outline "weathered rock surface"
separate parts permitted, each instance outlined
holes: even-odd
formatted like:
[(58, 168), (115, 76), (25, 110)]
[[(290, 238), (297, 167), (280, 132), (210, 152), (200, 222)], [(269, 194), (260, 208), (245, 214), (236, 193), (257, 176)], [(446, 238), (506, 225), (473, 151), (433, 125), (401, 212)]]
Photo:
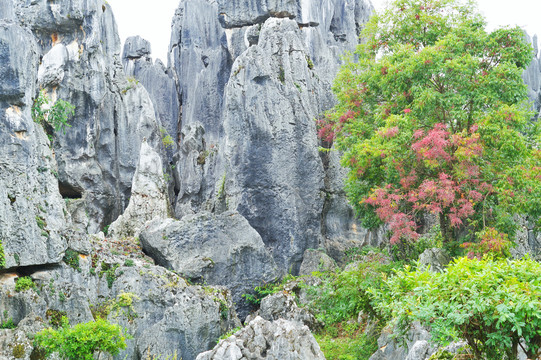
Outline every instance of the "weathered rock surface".
[[(370, 12), (370, 4), (364, 1), (348, 2), (338, 0), (309, 3), (296, 1), (268, 1), (262, 2), (196, 1), (186, 0), (181, 2), (174, 18), (169, 60), (178, 83), (182, 108), (181, 148), (176, 168), (180, 183), (175, 212), (178, 217), (204, 210), (221, 212), (225, 209), (238, 210), (261, 235), (267, 247), (272, 248), (274, 257), (282, 271), (298, 272), (306, 248), (318, 248), (326, 235), (321, 219), (325, 219), (325, 170), (319, 154), (314, 119), (333, 105), (331, 83), (340, 63), (339, 56), (346, 50), (353, 50), (358, 41), (358, 33)], [(343, 201), (335, 214), (345, 214), (348, 218), (336, 227), (339, 234), (334, 239), (343, 238), (344, 230), (354, 233), (353, 212)]]
[[(64, 264), (49, 267), (27, 274), (34, 278), (39, 294), (34, 290), (14, 292), (16, 273), (5, 273), (0, 276), (0, 315), (14, 321), (18, 328), (13, 330), (0, 330), (0, 358), (11, 359), (13, 345), (22, 344), (26, 350), (23, 359), (28, 359), (33, 348), (26, 334), (32, 334), (49, 325), (55, 314), (65, 314), (72, 324), (93, 320), (93, 314), (105, 314), (109, 321), (120, 324), (134, 338), (127, 341), (127, 349), (114, 359), (138, 359), (161, 355), (166, 356), (176, 354), (183, 359), (193, 360), (201, 352), (213, 347), (220, 336), (231, 328), (240, 325), (235, 313), (229, 292), (223, 288), (205, 288), (188, 286), (182, 278), (160, 267), (150, 265), (138, 259), (132, 259), (133, 265), (127, 263), (124, 257), (101, 256), (94, 253), (92, 257), (79, 256), (80, 270), (76, 270)], [(122, 306), (121, 298), (130, 298), (133, 302), (132, 306)]]
[[(173, 161), (173, 155), (178, 149), (178, 140), (180, 128), (179, 117), (180, 107), (176, 84), (170, 70), (166, 69), (163, 63), (159, 59), (153, 64), (151, 56), (151, 46), (149, 42), (138, 36), (127, 38), (124, 47), (122, 61), (126, 77), (135, 79), (141, 83), (148, 92), (154, 106), (155, 115), (160, 125), (160, 133), (167, 152), (167, 164)], [(163, 141), (167, 136), (171, 136), (170, 141)]]
[(63, 200), (58, 192), (57, 167), (46, 135), (42, 127), (34, 122), (31, 115), (32, 100), (36, 92), (37, 68), (39, 60), (37, 44), (31, 32), (18, 25), (12, 12), (6, 10), (12, 4), (9, 0), (7, 5), (2, 4), (2, 11), (6, 17), (0, 20), (0, 242), (5, 258), (5, 268), (53, 263), (60, 261), (67, 246), (63, 233), (69, 222)]
[(525, 33), (526, 41), (532, 44), (534, 49), (534, 58), (528, 67), (523, 74), (524, 81), (528, 87), (528, 95), (529, 99), (533, 104), (533, 108), (538, 114), (541, 109), (541, 60), (539, 52), (538, 43), (538, 38), (535, 34), (532, 39), (528, 34)]
[(436, 272), (442, 272), (449, 263), (451, 259), (445, 252), (443, 249), (437, 248), (433, 248), (427, 249), (419, 256), (419, 264), (426, 266), (430, 266), (430, 270)]
[(335, 261), (324, 252), (320, 250), (309, 249), (304, 252), (303, 261), (300, 268), (299, 275), (310, 275), (314, 272), (334, 271), (339, 269)]
[(391, 337), (391, 333), (388, 328), (384, 329), (381, 336), (378, 339), (378, 344), (379, 350), (369, 358), (372, 360), (424, 360), (429, 358), (437, 349), (434, 345), (430, 344), (430, 334), (423, 328), (420, 325), (416, 324), (408, 334), (406, 341), (406, 346), (399, 344), (396, 340)]
[(259, 316), (266, 320), (271, 321), (282, 319), (299, 322), (307, 326), (311, 329), (314, 330), (320, 326), (320, 325), (315, 318), (307, 309), (298, 307), (295, 298), (290, 294), (286, 292), (280, 292), (278, 293), (267, 296), (261, 300), (260, 308), (256, 315)]
[(256, 317), (247, 326), (228, 338), (220, 341), (213, 350), (200, 354), (196, 360), (257, 360), (261, 359), (276, 360), (316, 360), (325, 358), (313, 336), (307, 326), (302, 325), (297, 322), (293, 322), (281, 319), (276, 321), (270, 322), (265, 320), (260, 317)]
[(140, 231), (146, 222), (156, 218), (161, 219), (167, 218), (171, 212), (170, 205), (162, 168), (162, 161), (160, 155), (148, 145), (146, 141), (142, 142), (139, 162), (133, 179), (131, 195), (129, 203), (124, 213), (117, 218), (109, 227), (109, 234), (114, 237), (129, 236), (138, 236)]
[(156, 149), (160, 148), (161, 141), (152, 103), (145, 88), (127, 82), (120, 60), (120, 42), (113, 15), (109, 6), (101, 1), (93, 0), (29, 1), (16, 0), (14, 8), (19, 22), (31, 30), (40, 47), (39, 52), (43, 57), (38, 72), (39, 86), (45, 88), (53, 100), (59, 98), (71, 102), (76, 108), (74, 117), (70, 121), (72, 127), (64, 133), (58, 131), (54, 136), (54, 150), (58, 164), (58, 174), (61, 195), (66, 198), (79, 199), (87, 219), (81, 219), (79, 211), (79, 227), (85, 231), (96, 232), (116, 218), (124, 209), (130, 194), (131, 182), (139, 156), (140, 145), (144, 137)]
[(271, 255), (266, 249), (260, 236), (239, 213), (232, 212), (226, 212), (218, 215), (207, 213), (184, 217), (181, 221), (171, 219), (150, 221), (140, 235), (140, 240), (146, 253), (154, 259), (156, 263), (167, 268), (172, 269), (195, 282), (227, 286), (233, 294), (233, 298), (238, 307), (239, 314), (242, 318), (247, 315), (248, 308), (245, 304), (241, 294), (252, 292), (255, 286), (274, 281), (278, 276), (278, 271), (275, 263)]

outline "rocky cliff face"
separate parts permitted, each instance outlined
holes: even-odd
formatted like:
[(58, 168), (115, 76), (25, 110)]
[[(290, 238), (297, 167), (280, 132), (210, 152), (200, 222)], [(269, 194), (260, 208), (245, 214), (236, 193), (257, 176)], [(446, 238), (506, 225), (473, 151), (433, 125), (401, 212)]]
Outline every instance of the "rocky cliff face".
[[(180, 148), (176, 169), (179, 182), (175, 210), (178, 218), (204, 210), (211, 211), (238, 210), (260, 234), (283, 272), (298, 272), (304, 250), (324, 245), (326, 214), (330, 210), (326, 201), (333, 196), (333, 190), (325, 187), (326, 171), (319, 154), (314, 120), (333, 105), (331, 84), (340, 62), (339, 57), (345, 50), (353, 50), (358, 41), (359, 32), (370, 13), (370, 4), (366, 1), (256, 1), (239, 3), (234, 1), (181, 1), (174, 18), (169, 60), (179, 90), (181, 105)], [(353, 221), (342, 219), (344, 227), (337, 235), (346, 239), (351, 233)], [(344, 211), (342, 215), (353, 220), (352, 212)]]

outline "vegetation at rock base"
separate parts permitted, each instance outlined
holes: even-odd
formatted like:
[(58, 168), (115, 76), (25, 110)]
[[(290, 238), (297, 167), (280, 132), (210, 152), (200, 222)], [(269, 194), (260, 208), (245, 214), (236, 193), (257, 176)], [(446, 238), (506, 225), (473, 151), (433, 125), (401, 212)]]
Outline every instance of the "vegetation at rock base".
[(36, 98), (32, 107), (32, 117), (35, 122), (44, 126), (46, 125), (51, 126), (54, 131), (61, 131), (65, 133), (67, 127), (71, 127), (68, 121), (70, 117), (74, 115), (75, 111), (75, 106), (74, 106), (68, 102), (61, 99), (56, 100), (52, 105), (51, 100), (46, 94), (45, 90), (40, 90), (37, 98)]
[(46, 355), (47, 357), (54, 353), (58, 353), (61, 358), (69, 360), (92, 360), (97, 352), (98, 360), (103, 352), (112, 355), (116, 355), (122, 350), (126, 348), (126, 338), (123, 334), (119, 325), (111, 324), (105, 320), (100, 318), (94, 321), (86, 323), (81, 323), (71, 327), (64, 316), (62, 326), (57, 330), (50, 328), (43, 330), (35, 335), (35, 346), (40, 348)]
[(409, 244), (419, 237), (418, 230), (426, 213), (437, 217), (444, 242), (455, 241), (462, 232), (468, 242), (479, 242), (489, 227), (495, 230), (493, 238), (497, 240), (506, 234), (512, 239), (516, 231), (515, 214), (530, 215), (532, 219), (541, 219), (541, 152), (539, 148), (541, 133), (538, 124), (531, 123), (526, 87), (521, 77), (523, 71), (532, 60), (532, 47), (524, 42), (524, 32), (518, 28), (504, 28), (488, 33), (484, 30), (485, 22), (471, 2), (464, 3), (454, 0), (394, 0), (386, 11), (372, 17), (362, 33), (363, 41), (352, 58), (342, 67), (333, 87), (339, 101), (335, 109), (319, 122), (319, 136), (343, 152), (342, 165), (350, 169), (347, 184), (348, 195), (366, 227), (373, 228), (385, 222), (392, 233), (390, 240), (392, 244)]
[(537, 358), (541, 353), (541, 264), (529, 258), (518, 260), (496, 260), (489, 257), (482, 260), (464, 258), (456, 259), (443, 273), (436, 273), (423, 269), (412, 270), (408, 267), (395, 273), (383, 282), (383, 286), (372, 290), (373, 301), (378, 312), (392, 324), (398, 336), (405, 336), (414, 321), (418, 321), (429, 329), (432, 341), (445, 345), (454, 340), (465, 339), (472, 350), (476, 359), (516, 359), (519, 346), (531, 358)]

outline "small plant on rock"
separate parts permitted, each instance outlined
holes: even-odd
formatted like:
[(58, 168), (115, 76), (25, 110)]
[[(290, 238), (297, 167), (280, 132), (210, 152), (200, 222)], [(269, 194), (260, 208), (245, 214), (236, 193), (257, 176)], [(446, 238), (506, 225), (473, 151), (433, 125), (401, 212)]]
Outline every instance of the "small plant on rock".
[(35, 284), (30, 277), (26, 276), (27, 277), (19, 277), (16, 281), (15, 291), (18, 292), (22, 292), (31, 289), (35, 289), (36, 285)]

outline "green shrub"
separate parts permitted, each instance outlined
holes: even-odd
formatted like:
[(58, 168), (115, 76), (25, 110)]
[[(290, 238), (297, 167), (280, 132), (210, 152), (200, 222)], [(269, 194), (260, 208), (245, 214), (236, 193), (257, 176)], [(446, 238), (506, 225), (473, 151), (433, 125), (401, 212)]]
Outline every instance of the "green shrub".
[(66, 101), (59, 99), (51, 106), (50, 104), (51, 100), (47, 96), (44, 90), (41, 90), (36, 98), (32, 107), (32, 117), (35, 122), (44, 126), (46, 124), (50, 125), (55, 131), (61, 131), (65, 132), (66, 127), (72, 127), (68, 122), (68, 118), (74, 115), (75, 106)]
[(317, 286), (307, 286), (308, 293), (310, 294), (312, 299), (308, 305), (316, 316), (317, 319), (328, 325), (351, 319), (352, 317), (356, 317), (360, 311), (374, 318), (379, 318), (379, 314), (376, 310), (370, 292), (372, 288), (379, 288), (388, 274), (394, 269), (402, 265), (399, 263), (387, 263), (386, 256), (380, 253), (372, 253), (365, 256), (365, 262), (359, 263), (358, 268), (348, 271), (344, 271), (338, 274), (326, 273), (321, 276), (323, 283)]
[(12, 318), (7, 319), (7, 320), (0, 323), (0, 329), (14, 329), (17, 327), (14, 323), (12, 319)]
[(368, 360), (372, 354), (378, 350), (377, 341), (375, 338), (369, 338), (363, 334), (359, 334), (355, 336), (334, 336), (331, 334), (315, 334), (315, 337), (319, 345), (327, 360)]
[(127, 259), (126, 261), (125, 259), (124, 266), (129, 267), (133, 267), (135, 265), (133, 260), (131, 259)]
[(20, 292), (25, 291), (31, 289), (35, 289), (36, 285), (35, 284), (30, 277), (26, 276), (27, 277), (21, 277), (17, 278), (16, 282), (15, 291)]
[(413, 322), (418, 321), (429, 328), (433, 340), (443, 345), (458, 339), (466, 340), (476, 359), (517, 359), (517, 351), (521, 337), (527, 345), (525, 351), (529, 358), (537, 358), (541, 352), (541, 264), (528, 258), (517, 260), (493, 259), (485, 257), (483, 260), (460, 258), (451, 263), (444, 273), (433, 273), (424, 269), (413, 271), (408, 267), (398, 272), (372, 291), (376, 309), (390, 319), (398, 336), (405, 336)]
[(122, 333), (120, 326), (115, 324), (111, 324), (103, 319), (99, 318), (92, 322), (77, 324), (71, 328), (65, 319), (64, 324), (60, 329), (56, 330), (49, 328), (40, 332), (35, 335), (35, 345), (44, 351), (47, 356), (57, 352), (61, 358), (69, 360), (92, 360), (96, 352), (99, 359), (100, 353), (106, 353), (115, 356), (122, 350), (126, 348), (126, 338)]

